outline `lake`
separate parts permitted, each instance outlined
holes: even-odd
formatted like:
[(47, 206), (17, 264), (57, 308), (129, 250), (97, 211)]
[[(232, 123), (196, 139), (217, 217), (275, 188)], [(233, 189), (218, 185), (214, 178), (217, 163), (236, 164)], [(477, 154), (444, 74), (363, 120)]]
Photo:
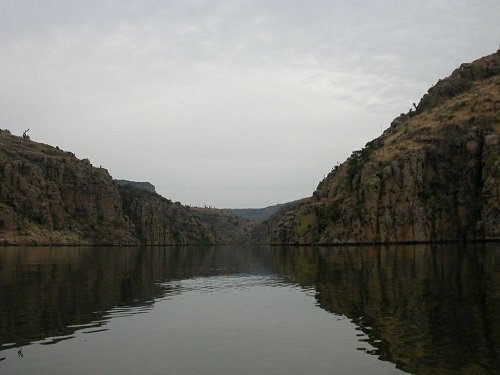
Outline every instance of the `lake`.
[(296, 248), (262, 247), (55, 247), (0, 247), (0, 374), (369, 374), (500, 374), (500, 243), (469, 245), (425, 245), (374, 247)]

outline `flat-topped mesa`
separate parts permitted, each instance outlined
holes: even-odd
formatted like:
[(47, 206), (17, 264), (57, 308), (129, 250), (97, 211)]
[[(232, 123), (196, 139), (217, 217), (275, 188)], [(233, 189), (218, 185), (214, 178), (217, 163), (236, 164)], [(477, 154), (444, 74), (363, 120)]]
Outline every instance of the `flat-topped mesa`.
[(149, 182), (143, 182), (135, 181), (120, 179), (116, 179), (115, 181), (118, 185), (125, 186), (131, 186), (151, 192), (156, 193), (155, 186)]

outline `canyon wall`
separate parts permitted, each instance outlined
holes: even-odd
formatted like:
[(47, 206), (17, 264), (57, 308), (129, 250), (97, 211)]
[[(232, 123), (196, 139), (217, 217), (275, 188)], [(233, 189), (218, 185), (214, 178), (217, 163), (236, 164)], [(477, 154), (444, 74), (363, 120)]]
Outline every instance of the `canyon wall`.
[(279, 244), (318, 244), (470, 240), (500, 239), (500, 51), (469, 64), (464, 64), (449, 77), (438, 82), (421, 100), (415, 110), (400, 115), (380, 137), (368, 143), (362, 150), (356, 151), (342, 164), (333, 168), (326, 178), (320, 182), (313, 196), (291, 210), (279, 214), (267, 221), (267, 237), (259, 240)]
[(112, 178), (106, 169), (94, 167), (87, 159), (79, 160), (73, 153), (64, 151), (59, 148), (31, 141), (30, 139), (11, 135), (9, 131), (3, 130), (0, 134), (0, 244), (73, 244), (128, 245), (173, 245), (193, 243), (211, 243), (213, 236), (205, 230), (199, 221), (191, 215), (185, 207), (177, 203), (173, 203), (155, 193), (131, 186), (119, 186)]

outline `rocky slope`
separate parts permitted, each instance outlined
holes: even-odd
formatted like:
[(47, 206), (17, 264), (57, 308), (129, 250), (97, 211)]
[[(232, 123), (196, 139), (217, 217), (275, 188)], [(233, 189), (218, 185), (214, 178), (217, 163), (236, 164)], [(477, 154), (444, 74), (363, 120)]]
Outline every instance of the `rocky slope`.
[(500, 51), (469, 64), (463, 64), (447, 78), (440, 81), (425, 94), (415, 110), (396, 118), (382, 136), (370, 142), (361, 150), (353, 152), (350, 158), (332, 171), (318, 186), (312, 197), (303, 202), (294, 210), (279, 213), (268, 222), (267, 240), (272, 243), (287, 244), (397, 242), (500, 239)]
[(157, 194), (139, 187), (134, 186), (130, 185), (119, 185), (118, 189), (122, 198), (123, 208), (125, 214), (133, 224), (135, 230), (134, 235), (142, 245), (176, 245), (199, 244), (211, 244), (215, 243), (215, 237), (188, 208), (177, 202), (173, 202)]
[(197, 218), (198, 218), (208, 232), (213, 234), (216, 244), (243, 244), (251, 242), (253, 237), (253, 232), (258, 225), (258, 222), (250, 219), (233, 214), (232, 210), (211, 208), (190, 207), (190, 212)]
[(149, 182), (143, 182), (127, 180), (119, 179), (115, 179), (115, 181), (118, 185), (125, 186), (131, 186), (145, 190), (156, 194), (156, 190), (154, 185)]
[(174, 204), (156, 194), (132, 187), (119, 187), (113, 180), (106, 169), (93, 167), (89, 161), (77, 159), (74, 154), (50, 146), (12, 135), (7, 131), (0, 131), (0, 243), (7, 244), (99, 244), (118, 245), (139, 244), (162, 245), (208, 242), (214, 237), (207, 232), (198, 220), (192, 217), (186, 209), (178, 204)]

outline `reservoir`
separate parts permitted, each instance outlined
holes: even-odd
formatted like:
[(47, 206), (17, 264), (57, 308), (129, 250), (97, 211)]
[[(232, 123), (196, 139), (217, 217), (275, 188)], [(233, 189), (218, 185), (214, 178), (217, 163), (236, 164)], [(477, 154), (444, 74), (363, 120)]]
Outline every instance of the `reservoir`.
[(372, 247), (267, 247), (247, 246), (199, 247), (0, 247), (0, 374), (9, 374), (392, 374), (500, 374), (500, 243), (483, 244), (411, 245)]

